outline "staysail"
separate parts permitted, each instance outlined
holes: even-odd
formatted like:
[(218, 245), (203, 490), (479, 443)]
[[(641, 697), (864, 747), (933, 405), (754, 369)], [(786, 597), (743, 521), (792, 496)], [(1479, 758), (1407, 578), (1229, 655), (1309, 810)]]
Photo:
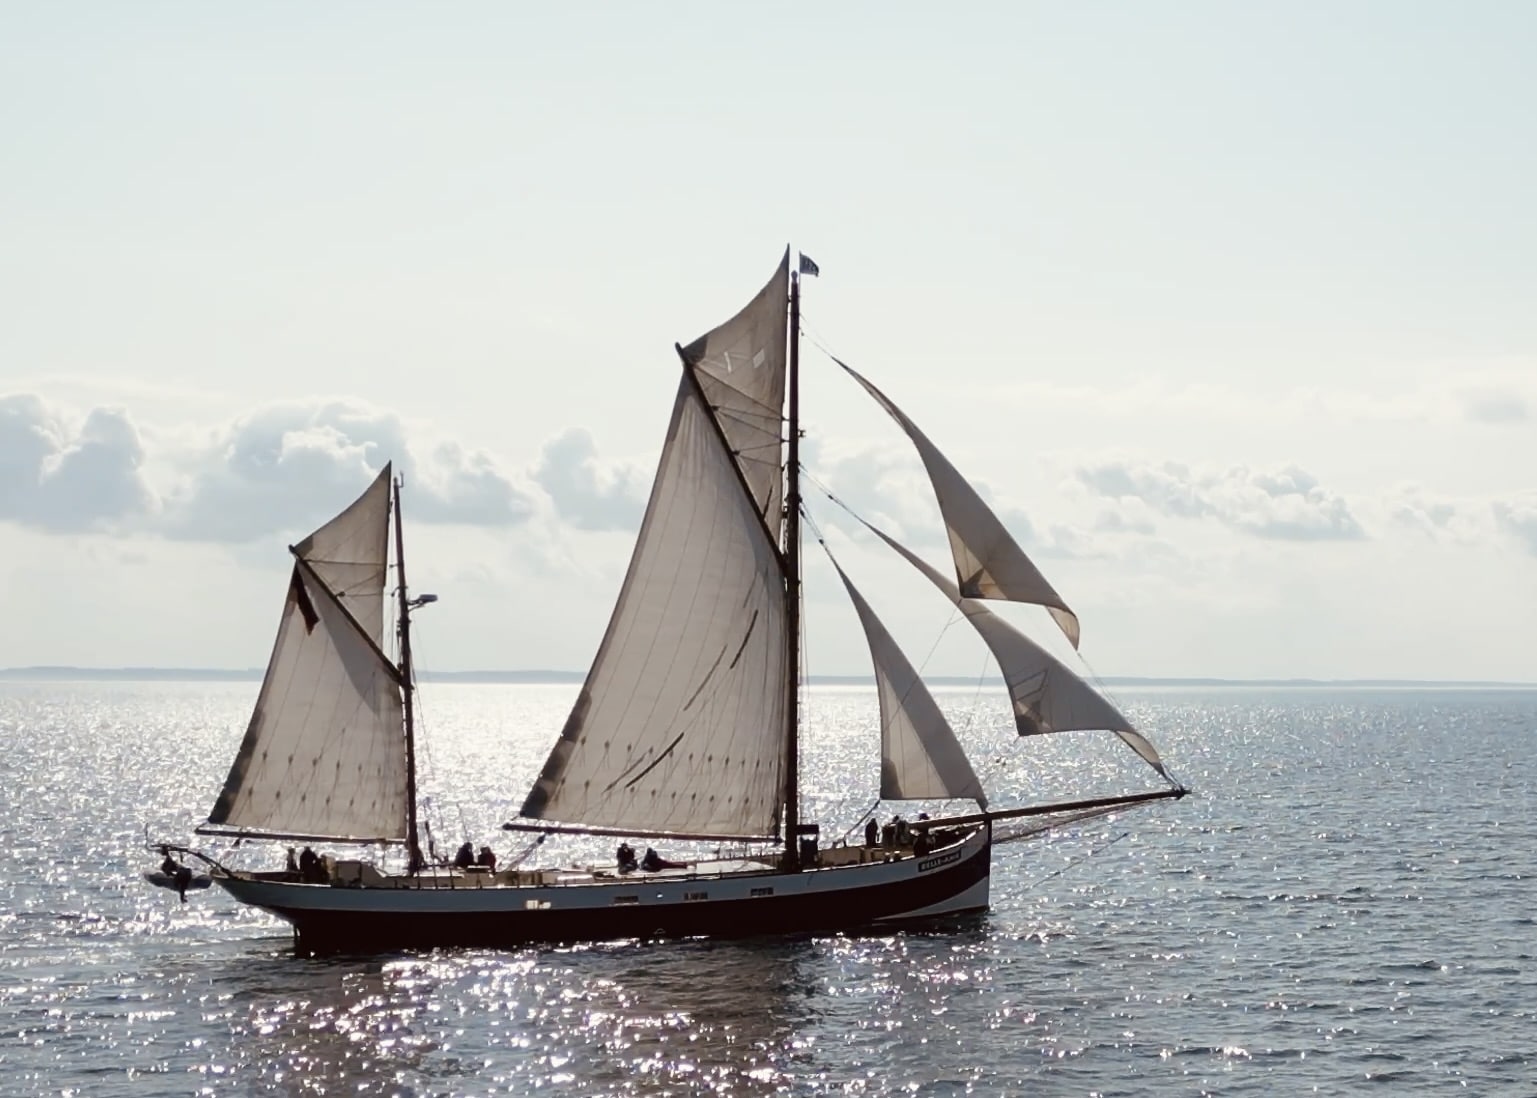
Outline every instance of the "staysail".
[(986, 809), (986, 794), (956, 736), (924, 683), (871, 607), (835, 560), (834, 565), (861, 619), (872, 654), (880, 708), (882, 735), (881, 799), (888, 800), (941, 799), (972, 799)]
[(1022, 550), (971, 485), (901, 409), (859, 373), (835, 357), (836, 361), (894, 418), (912, 440), (929, 474), (947, 529), (962, 596), (970, 598), (995, 599), (1041, 605), (1046, 608), (1075, 648), (1079, 645), (1080, 629), (1077, 617)]
[(767, 838), (778, 828), (788, 724), (785, 569), (776, 541), (782, 505), (780, 411), (783, 405), (787, 265), (743, 312), (688, 347), (666, 441), (631, 563), (603, 641), (563, 732), (522, 808), (521, 816), (583, 826), (724, 837)]
[(922, 573), (960, 609), (994, 655), (1009, 691), (1016, 725), (1021, 736), (1075, 730), (1108, 730), (1114, 733), (1155, 770), (1171, 780), (1154, 746), (1134, 728), (1125, 716), (1078, 675), (978, 600), (965, 598), (952, 581), (913, 552), (868, 522), (863, 524)]
[(406, 834), (408, 782), (399, 673), (381, 649), (391, 471), (388, 464), (355, 504), (293, 548), (295, 562), (276, 640), (251, 721), (220, 796), (201, 831), (290, 837), (298, 839), (403, 840)]

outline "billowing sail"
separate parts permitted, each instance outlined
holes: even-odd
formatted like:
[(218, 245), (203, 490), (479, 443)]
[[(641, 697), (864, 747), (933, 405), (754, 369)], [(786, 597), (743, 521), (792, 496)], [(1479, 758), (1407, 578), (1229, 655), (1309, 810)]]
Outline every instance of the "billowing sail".
[(985, 809), (987, 797), (966, 755), (929, 691), (873, 610), (841, 568), (834, 563), (863, 624), (873, 659), (880, 707), (882, 736), (881, 798), (886, 800), (915, 799), (974, 799)]
[(910, 419), (875, 386), (846, 364), (835, 359), (899, 424), (914, 443), (929, 474), (945, 522), (962, 595), (969, 598), (995, 599), (1035, 604), (1045, 607), (1076, 649), (1080, 638), (1079, 620), (1010, 535), (978, 493)]
[(387, 465), (372, 486), (347, 510), (299, 544), (276, 641), (251, 721), (222, 791), (204, 827), (219, 831), (322, 839), (401, 840), (406, 834), (408, 780), (398, 672), (381, 651), (390, 471)]
[(784, 570), (781, 557), (732, 457), (691, 368), (685, 366), (651, 496), (626, 577), (605, 637), (567, 723), (521, 811), (528, 818), (647, 832), (753, 837), (770, 836), (777, 828), (788, 732)]
[(762, 516), (777, 526), (783, 489), (782, 420), (785, 392), (787, 333), (786, 309), (789, 281), (789, 251), (774, 275), (752, 301), (734, 317), (680, 350), (686, 362), (694, 367), (704, 393), (737, 460)]
[(1154, 746), (1106, 699), (1054, 657), (977, 600), (965, 598), (951, 580), (914, 553), (869, 523), (865, 525), (933, 582), (965, 615), (995, 656), (1008, 688), (1019, 734), (1028, 735), (1065, 731), (1102, 729), (1112, 731), (1152, 767), (1171, 781)]

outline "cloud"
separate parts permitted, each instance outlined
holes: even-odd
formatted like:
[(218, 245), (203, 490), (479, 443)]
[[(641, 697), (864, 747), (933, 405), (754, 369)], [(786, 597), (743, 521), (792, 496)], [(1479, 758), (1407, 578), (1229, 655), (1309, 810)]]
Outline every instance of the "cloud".
[(1139, 500), (1158, 513), (1182, 519), (1213, 519), (1239, 531), (1270, 539), (1306, 541), (1325, 540), (1355, 540), (1365, 535), (1343, 498), (1322, 488), (1312, 476), (1294, 465), (1272, 470), (1255, 470), (1241, 465), (1217, 472), (1198, 472), (1173, 461), (1157, 464), (1120, 460), (1079, 467), (1074, 473), (1078, 480), (1097, 494), (1119, 500)]
[(1403, 484), (1394, 489), (1382, 502), (1382, 510), (1391, 521), (1397, 525), (1417, 532), (1433, 540), (1466, 544), (1486, 543), (1490, 536), (1490, 503), (1486, 500), (1429, 495), (1417, 484)]
[(631, 530), (638, 527), (645, 503), (648, 481), (638, 470), (628, 464), (606, 465), (598, 460), (596, 447), (589, 432), (581, 428), (570, 428), (544, 445), (540, 463), (532, 478), (550, 496), (558, 515), (579, 529), (590, 531)]
[(1537, 493), (1528, 493), (1509, 501), (1498, 501), (1492, 504), (1495, 520), (1501, 530), (1521, 543), (1528, 552), (1537, 557)]
[(412, 517), (420, 521), (494, 526), (521, 523), (533, 512), (531, 497), (498, 469), (492, 457), (482, 452), (467, 452), (453, 442), (436, 446), (425, 461), (417, 460), (407, 443), (405, 427), (397, 416), (359, 402), (340, 401), (276, 404), (259, 409), (217, 432), (211, 440), (180, 457), (186, 481), (167, 499), (165, 532), (177, 538), (234, 542), (252, 539), (276, 530), (305, 529), (325, 520), (391, 460), (405, 483), (405, 500)]
[(141, 473), (145, 455), (138, 431), (124, 411), (106, 408), (92, 408), (79, 431), (73, 433), (63, 418), (34, 394), (17, 394), (0, 397), (0, 518), (54, 532), (83, 532), (153, 513), (156, 502)]

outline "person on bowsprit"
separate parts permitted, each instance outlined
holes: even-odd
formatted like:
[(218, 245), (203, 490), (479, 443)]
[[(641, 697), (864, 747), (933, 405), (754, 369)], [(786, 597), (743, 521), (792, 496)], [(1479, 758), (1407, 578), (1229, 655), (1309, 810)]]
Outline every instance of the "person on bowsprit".
[(191, 882), (193, 874), (190, 868), (180, 863), (172, 856), (168, 847), (162, 847), (164, 857), (160, 867), (162, 873), (171, 878), (183, 904), (187, 903), (186, 892)]

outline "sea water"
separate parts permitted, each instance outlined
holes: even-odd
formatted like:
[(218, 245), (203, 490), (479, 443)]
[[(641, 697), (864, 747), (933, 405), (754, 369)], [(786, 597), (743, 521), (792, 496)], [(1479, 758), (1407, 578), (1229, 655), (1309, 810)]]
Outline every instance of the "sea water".
[[(0, 1094), (524, 1094), (1036, 1094), (1040, 1095), (1537, 1094), (1537, 933), (1532, 916), (1537, 854), (1537, 693), (1514, 690), (1162, 688), (1120, 691), (1118, 699), (1197, 795), (995, 849), (992, 913), (951, 931), (744, 941), (629, 942), (499, 951), (451, 951), (333, 960), (296, 959), (286, 926), (211, 889), (181, 901), (139, 877), (158, 862), (144, 836), (185, 838), (217, 796), (255, 696), (255, 683), (0, 683)], [(571, 686), (429, 685), (422, 692), (428, 813), (441, 845), (492, 842), (506, 863), (527, 844), (497, 827), (515, 813), (575, 693)], [(1114, 740), (1070, 733), (1021, 743), (1009, 731), (996, 690), (940, 692), (996, 803), (1154, 787), (1157, 780)], [(875, 796), (875, 696), (868, 689), (812, 688), (806, 724), (807, 802), (830, 843), (858, 821)], [(612, 854), (595, 841), (552, 840), (530, 857), (572, 863)], [(219, 849), (229, 857), (281, 862), (282, 852)]]

